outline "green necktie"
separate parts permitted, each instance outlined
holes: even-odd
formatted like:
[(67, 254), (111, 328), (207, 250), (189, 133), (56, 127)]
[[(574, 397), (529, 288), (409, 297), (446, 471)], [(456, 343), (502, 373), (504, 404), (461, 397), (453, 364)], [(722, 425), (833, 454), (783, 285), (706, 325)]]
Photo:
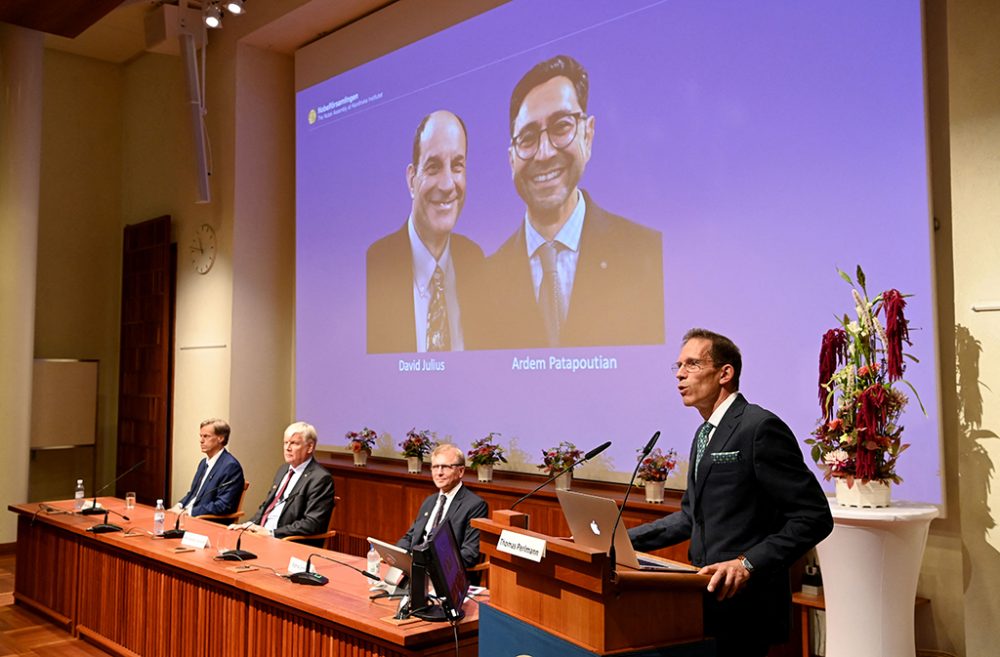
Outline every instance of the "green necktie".
[(695, 477), (696, 479), (699, 465), (709, 441), (709, 437), (714, 426), (706, 421), (699, 428), (696, 435), (696, 455), (694, 467)]

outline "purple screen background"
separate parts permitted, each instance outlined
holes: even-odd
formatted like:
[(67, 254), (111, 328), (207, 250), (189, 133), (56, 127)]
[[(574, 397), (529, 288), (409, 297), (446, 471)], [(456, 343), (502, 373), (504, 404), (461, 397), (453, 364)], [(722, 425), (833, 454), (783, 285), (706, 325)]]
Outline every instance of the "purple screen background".
[[(918, 364), (909, 364), (906, 377), (920, 392), (927, 416), (912, 402), (903, 421), (910, 446), (898, 469), (904, 480), (894, 497), (941, 503), (938, 403), (928, 193), (920, 1), (732, 2), (646, 1), (580, 2), (563, 0), (543, 3), (515, 1), (297, 93), (296, 413), (319, 429), (321, 445), (343, 445), (343, 433), (366, 426), (392, 434), (394, 446), (410, 427), (430, 429), (463, 447), (494, 430), (539, 461), (541, 449), (569, 439), (585, 450), (608, 439), (615, 444), (606, 454), (614, 471), (632, 472), (636, 450), (659, 428), (662, 447), (674, 447), (685, 461), (700, 416), (680, 403), (670, 370), (685, 330), (698, 325), (729, 335), (744, 351), (743, 394), (782, 417), (801, 440), (809, 436), (819, 416), (816, 383), (820, 338), (852, 305), (849, 286), (835, 272), (864, 266), (872, 295), (892, 286), (910, 294), (908, 313)], [(597, 118), (593, 154), (580, 183), (603, 208), (663, 232), (666, 345), (658, 346), (463, 352), (438, 355), (445, 372), (400, 372), (399, 361), (418, 356), (365, 353), (365, 251), (371, 243), (403, 226), (411, 204), (404, 177), (417, 124), (427, 112), (447, 108), (464, 118), (469, 138), (466, 203), (456, 229), (492, 254), (523, 220), (524, 205), (514, 189), (507, 159), (509, 94), (517, 80), (535, 63), (557, 54), (570, 54), (588, 69), (591, 82), (589, 113)], [(511, 371), (514, 357), (614, 356), (618, 369), (601, 371)], [(310, 112), (354, 93), (369, 103), (310, 122)]]

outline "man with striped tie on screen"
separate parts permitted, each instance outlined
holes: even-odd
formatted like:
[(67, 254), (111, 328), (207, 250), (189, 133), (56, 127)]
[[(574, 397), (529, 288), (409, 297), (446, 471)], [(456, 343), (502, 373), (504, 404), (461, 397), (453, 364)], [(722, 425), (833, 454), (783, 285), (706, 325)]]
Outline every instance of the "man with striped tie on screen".
[(469, 239), (453, 232), (465, 202), (467, 134), (463, 121), (451, 112), (442, 110), (430, 113), (420, 122), (413, 141), (412, 160), (406, 167), (406, 182), (412, 201), (410, 214), (402, 227), (369, 247), (366, 260), (367, 353), (459, 351), (475, 347), (473, 307), (477, 294), (477, 281), (485, 259), (480, 247)]

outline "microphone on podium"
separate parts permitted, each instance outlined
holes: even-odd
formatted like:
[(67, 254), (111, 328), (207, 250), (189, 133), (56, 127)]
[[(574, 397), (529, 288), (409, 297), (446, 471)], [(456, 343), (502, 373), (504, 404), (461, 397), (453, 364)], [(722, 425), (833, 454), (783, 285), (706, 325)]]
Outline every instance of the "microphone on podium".
[(628, 483), (623, 502), (619, 510), (611, 534), (611, 541), (609, 553), (612, 571), (616, 571), (616, 561), (615, 538), (617, 529), (619, 524), (639, 467), (644, 459), (648, 456), (660, 436), (660, 432), (658, 429), (652, 436), (643, 449), (642, 453), (636, 464), (632, 477)]
[(510, 506), (509, 510), (513, 510), (516, 506), (529, 497), (537, 492), (546, 485), (556, 479), (557, 477), (573, 468), (597, 456), (611, 446), (612, 442), (608, 441), (589, 451), (580, 459), (563, 468), (548, 478), (531, 491), (517, 500)]
[(306, 564), (305, 571), (293, 573), (288, 578), (293, 582), (298, 584), (318, 586), (324, 585), (328, 583), (329, 579), (317, 572), (311, 570), (311, 561), (314, 556), (346, 567), (376, 581), (381, 581), (380, 577), (342, 561), (317, 553), (309, 554)]

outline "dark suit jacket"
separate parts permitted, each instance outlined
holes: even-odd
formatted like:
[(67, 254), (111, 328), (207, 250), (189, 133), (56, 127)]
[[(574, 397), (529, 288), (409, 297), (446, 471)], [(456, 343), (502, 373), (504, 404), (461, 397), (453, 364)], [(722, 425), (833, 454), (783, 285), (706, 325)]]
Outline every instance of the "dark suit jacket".
[[(240, 463), (224, 448), (205, 482), (202, 492), (192, 509), (191, 515), (196, 516), (205, 514), (222, 515), (236, 512), (244, 489), (244, 474)], [(203, 458), (197, 467), (190, 490), (178, 501), (182, 506), (186, 506), (198, 490), (207, 465), (207, 459)]]
[[(406, 222), (401, 229), (373, 243), (368, 249), (366, 262), (367, 280), (366, 284), (367, 312), (367, 353), (417, 352), (414, 324), (413, 281), (412, 253)], [(453, 233), (450, 240), (450, 250), (455, 272), (457, 291), (465, 349), (476, 349), (478, 324), (475, 319), (478, 290), (478, 283), (485, 260), (481, 248), (466, 237)]]
[[(790, 611), (788, 567), (832, 531), (833, 523), (828, 501), (815, 476), (806, 467), (798, 444), (790, 429), (773, 413), (747, 402), (740, 394), (723, 417), (701, 460), (697, 480), (690, 471), (680, 511), (628, 531), (635, 548), (649, 551), (690, 539), (689, 558), (694, 565), (702, 566), (745, 555), (755, 568), (745, 589), (731, 600), (716, 605), (714, 596), (706, 600), (706, 632), (717, 636), (728, 631), (767, 632), (770, 643), (782, 642), (787, 634)], [(695, 462), (695, 447), (693, 443), (689, 463)], [(721, 452), (731, 453), (722, 458), (714, 456)]]
[[(456, 495), (450, 506), (444, 519), (450, 524), (460, 549), (464, 566), (468, 568), (476, 564), (479, 558), (479, 530), (471, 526), (470, 519), (488, 517), (488, 508), (486, 502), (473, 492), (463, 485)], [(440, 493), (436, 492), (426, 498), (422, 504), (414, 522), (404, 536), (397, 542), (397, 546), (410, 550), (422, 541), (424, 531), (433, 511)]]
[[(579, 246), (579, 254), (566, 321), (562, 329), (560, 346), (594, 346), (640, 344), (662, 344), (664, 340), (664, 311), (661, 233), (605, 211), (584, 191), (586, 210)], [(487, 296), (491, 314), (486, 321), (495, 328), (487, 348), (524, 348), (548, 346), (543, 317), (536, 301), (526, 246), (525, 228), (522, 222), (517, 231), (488, 259), (487, 270), (490, 291)]]
[[(335, 500), (334, 483), (328, 471), (319, 464), (315, 459), (311, 459), (291, 491), (286, 491), (285, 496), (286, 500), (274, 532), (274, 537), (281, 538), (286, 536), (319, 534), (327, 531)], [(263, 513), (274, 497), (289, 469), (288, 464), (283, 464), (277, 471), (271, 488), (251, 521), (259, 524)], [(318, 541), (318, 547), (323, 541)]]

